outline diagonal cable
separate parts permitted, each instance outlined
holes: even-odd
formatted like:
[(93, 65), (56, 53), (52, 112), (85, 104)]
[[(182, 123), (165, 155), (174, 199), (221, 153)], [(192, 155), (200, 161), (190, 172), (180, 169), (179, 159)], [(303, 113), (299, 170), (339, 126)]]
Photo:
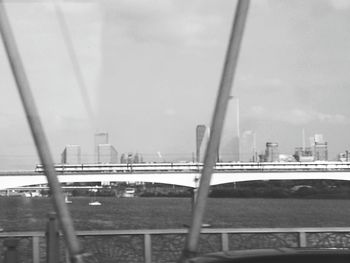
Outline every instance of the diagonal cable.
[(217, 160), (217, 155), (225, 117), (228, 103), (230, 96), (239, 53), (240, 47), (249, 6), (250, 0), (239, 0), (237, 4), (236, 10), (226, 56), (224, 67), (218, 92), (210, 130), (211, 132), (208, 144), (206, 150), (201, 178), (193, 214), (191, 227), (187, 236), (186, 243), (179, 262), (183, 263), (188, 262), (189, 258), (196, 256), (198, 248), (199, 238), (209, 190), (212, 173)]
[(70, 253), (72, 262), (83, 262), (80, 245), (74, 231), (73, 222), (66, 205), (64, 202), (64, 197), (54, 168), (52, 156), (49, 147), (34, 100), (21, 58), (12, 31), (6, 11), (3, 0), (0, 0), (0, 31), (8, 59), (25, 112), (30, 129), (41, 161), (44, 167), (46, 177), (52, 193), (52, 201), (60, 223), (64, 237)]

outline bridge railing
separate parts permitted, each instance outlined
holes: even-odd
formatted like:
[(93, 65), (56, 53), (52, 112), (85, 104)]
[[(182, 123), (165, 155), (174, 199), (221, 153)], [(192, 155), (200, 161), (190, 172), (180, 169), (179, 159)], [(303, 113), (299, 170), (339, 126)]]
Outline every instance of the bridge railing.
[[(203, 163), (135, 163), (133, 164), (56, 164), (55, 166), (56, 172), (60, 174), (81, 173), (85, 174), (98, 173), (153, 173), (158, 172), (177, 173), (186, 172), (199, 173), (203, 167)], [(350, 162), (314, 161), (316, 162), (278, 162), (244, 163), (239, 162), (217, 163), (213, 169), (217, 172), (254, 172), (277, 171), (293, 171), (297, 172), (320, 171), (345, 171), (350, 170)], [(31, 171), (27, 170), (19, 171), (0, 171), (0, 176), (33, 175), (43, 174), (43, 169), (42, 165), (37, 165), (36, 169)]]
[[(78, 231), (77, 233), (86, 254), (86, 262), (105, 262), (113, 260), (116, 262), (175, 262), (180, 255), (185, 239), (187, 233), (187, 229), (153, 229), (151, 230), (110, 230), (88, 231)], [(261, 248), (292, 247), (314, 247), (323, 248), (325, 247), (350, 248), (350, 228), (229, 228), (217, 229), (207, 228), (202, 230), (200, 241), (199, 250), (199, 254), (222, 251), (233, 250)], [(0, 234), (0, 251), (2, 256), (6, 251), (4, 240), (10, 238), (18, 240), (17, 250), (19, 262), (31, 262), (35, 263), (46, 262), (46, 250), (47, 252), (45, 232), (4, 232)], [(59, 245), (58, 262), (69, 262), (63, 241), (60, 237)]]

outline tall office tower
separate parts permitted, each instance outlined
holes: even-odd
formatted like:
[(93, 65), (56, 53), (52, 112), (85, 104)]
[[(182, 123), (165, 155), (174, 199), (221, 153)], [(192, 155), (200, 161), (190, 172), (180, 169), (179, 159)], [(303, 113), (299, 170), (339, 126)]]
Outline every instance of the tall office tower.
[(81, 150), (80, 145), (66, 145), (65, 149), (64, 150), (61, 155), (61, 162), (64, 164), (80, 164), (81, 162)]
[(279, 156), (278, 143), (268, 142), (266, 144), (265, 157), (265, 161), (268, 162), (277, 162), (279, 160)]
[(315, 134), (314, 136), (310, 138), (310, 145), (313, 151), (314, 160), (316, 161), (321, 160), (319, 161), (324, 161), (328, 160), (328, 147), (327, 142), (324, 141), (324, 138), (322, 134)]
[(219, 160), (223, 162), (232, 161), (236, 161), (234, 162), (240, 161), (240, 128), (239, 123), (240, 125), (239, 112), (239, 99), (235, 97), (232, 97), (228, 107), (223, 130), (221, 139), (220, 143), (219, 154)]
[(314, 147), (314, 155), (315, 161), (327, 161), (328, 159), (328, 147), (327, 142), (315, 142)]
[(108, 144), (109, 142), (109, 140), (108, 133), (104, 132), (99, 132), (101, 133), (95, 133), (94, 142), (94, 146), (95, 162), (99, 163), (98, 154), (98, 146), (101, 144)]
[(110, 144), (99, 144), (97, 147), (97, 163), (118, 163), (118, 156), (117, 152), (114, 147)]
[(196, 162), (203, 162), (205, 152), (209, 138), (209, 128), (205, 125), (197, 125), (196, 130)]
[(256, 135), (253, 131), (249, 130), (245, 130), (240, 137), (240, 161), (245, 162), (255, 162), (257, 161), (256, 144)]

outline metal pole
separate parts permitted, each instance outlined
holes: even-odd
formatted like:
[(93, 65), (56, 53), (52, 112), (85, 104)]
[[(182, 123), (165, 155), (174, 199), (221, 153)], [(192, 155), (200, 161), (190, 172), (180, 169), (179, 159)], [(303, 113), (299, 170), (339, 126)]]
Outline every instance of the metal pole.
[(19, 261), (19, 257), (18, 253), (17, 248), (19, 241), (16, 239), (10, 238), (4, 240), (4, 246), (7, 248), (4, 254), (4, 263), (18, 263)]
[(60, 254), (59, 243), (59, 235), (57, 223), (56, 218), (56, 214), (54, 213), (49, 213), (48, 217), (48, 221), (46, 229), (46, 252), (47, 263), (56, 263), (60, 262), (59, 258)]
[(0, 0), (0, 31), (4, 45), (9, 61), (10, 65), (26, 115), (39, 156), (44, 168), (48, 183), (52, 192), (52, 197), (54, 208), (58, 215), (60, 224), (73, 262), (82, 262), (81, 249), (74, 231), (73, 223), (66, 205), (64, 202), (63, 194), (58, 180), (49, 148), (46, 138), (30, 88), (29, 84), (11, 28), (4, 4), (2, 0)]
[(196, 256), (203, 217), (207, 200), (207, 196), (210, 184), (212, 174), (217, 158), (217, 154), (227, 108), (228, 102), (230, 98), (231, 90), (241, 42), (242, 38), (250, 0), (239, 0), (236, 9), (232, 30), (228, 47), (223, 71), (220, 86), (217, 97), (214, 113), (212, 118), (210, 139), (207, 146), (200, 184), (195, 205), (194, 215), (192, 218), (192, 223), (186, 240), (186, 244), (179, 262), (188, 262), (189, 258)]

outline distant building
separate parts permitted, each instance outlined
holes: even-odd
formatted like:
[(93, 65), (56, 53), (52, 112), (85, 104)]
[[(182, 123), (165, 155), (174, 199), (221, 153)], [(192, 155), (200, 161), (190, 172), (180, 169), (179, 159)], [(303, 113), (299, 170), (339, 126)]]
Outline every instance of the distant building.
[(338, 156), (338, 161), (345, 162), (349, 162), (350, 160), (350, 152), (348, 151), (344, 152), (346, 153), (339, 153)]
[(226, 116), (223, 128), (222, 135), (220, 142), (219, 153), (219, 160), (223, 162), (237, 162), (241, 161), (240, 150), (241, 145), (240, 144), (240, 124), (239, 101), (239, 97), (232, 97), (228, 105)]
[(232, 143), (233, 142), (232, 146), (233, 144), (233, 156), (232, 161), (237, 162), (239, 162), (241, 160), (240, 143), (240, 137), (238, 136), (234, 136)]
[(197, 125), (196, 130), (196, 162), (203, 162), (205, 152), (208, 140), (209, 140), (209, 128), (205, 125)]
[(265, 155), (265, 153), (260, 153), (258, 156), (258, 162), (266, 162)]
[(324, 143), (323, 135), (321, 134), (315, 134), (314, 137), (314, 143)]
[(134, 153), (129, 152), (127, 155), (127, 163), (129, 164), (133, 164), (134, 159), (133, 154)]
[(95, 160), (98, 164), (99, 163), (98, 154), (98, 146), (101, 144), (108, 144), (109, 142), (109, 138), (108, 133), (104, 132), (99, 132), (101, 133), (95, 133), (94, 140), (95, 159)]
[(137, 152), (134, 156), (133, 161), (133, 163), (143, 163), (143, 158), (142, 154), (138, 153)]
[(278, 161), (281, 162), (295, 162), (295, 160), (294, 156), (293, 156), (289, 154), (279, 154), (279, 157)]
[(279, 156), (278, 143), (271, 142), (267, 142), (266, 144), (265, 157), (265, 161), (268, 162), (278, 162), (279, 160)]
[(99, 144), (97, 147), (97, 163), (118, 163), (118, 154), (115, 148), (110, 144)]
[(293, 155), (296, 160), (296, 161), (301, 162), (310, 162), (314, 161), (314, 157), (312, 148), (310, 147), (302, 148), (304, 147), (297, 147), (296, 146), (294, 155)]
[(124, 152), (121, 156), (120, 161), (120, 163), (124, 164), (127, 163), (127, 157), (125, 153)]
[(314, 161), (327, 161), (328, 159), (328, 147), (327, 142), (324, 141), (324, 138), (322, 134), (315, 134), (314, 136), (310, 138), (310, 145), (313, 153), (314, 159)]
[(327, 161), (328, 159), (328, 149), (327, 142), (315, 142), (314, 149), (314, 153), (315, 161)]
[(314, 148), (315, 143), (323, 143), (324, 141), (324, 139), (323, 134), (314, 134), (313, 136), (309, 137), (310, 145), (310, 147)]
[(297, 161), (303, 162), (318, 161), (327, 161), (328, 159), (328, 143), (324, 141), (324, 138), (322, 134), (316, 134), (312, 137), (310, 137), (310, 147), (306, 147), (304, 150), (302, 147), (297, 147), (294, 155)]
[(66, 146), (61, 155), (61, 162), (64, 164), (80, 164), (81, 162), (81, 150), (80, 145), (66, 145)]
[(128, 152), (130, 153), (125, 153), (121, 154), (120, 163), (128, 164), (139, 163), (143, 163), (143, 158), (142, 154), (138, 153), (133, 154), (132, 152)]
[(256, 150), (256, 133), (250, 130), (247, 130), (242, 133), (240, 143), (240, 161), (245, 162), (257, 162), (258, 158)]

